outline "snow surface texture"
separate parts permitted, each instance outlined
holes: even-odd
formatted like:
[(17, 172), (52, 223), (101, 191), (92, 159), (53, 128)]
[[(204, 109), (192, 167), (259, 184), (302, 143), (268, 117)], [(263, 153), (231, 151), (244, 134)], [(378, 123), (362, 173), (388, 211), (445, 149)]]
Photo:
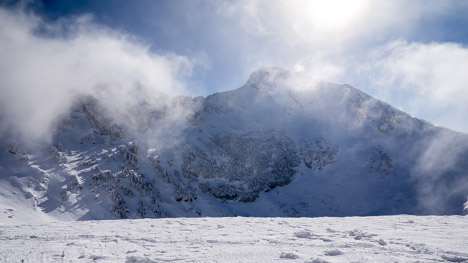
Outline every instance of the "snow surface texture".
[(5, 225), (0, 227), (0, 262), (186, 262), (468, 262), (468, 220), (462, 216), (377, 216), (371, 217), (328, 218), (209, 218), (114, 220), (67, 222), (60, 222), (41, 225)]
[(348, 85), (340, 85), (312, 80), (303, 75), (273, 68), (262, 68), (255, 72), (244, 86), (236, 90), (214, 94), (205, 98), (178, 97), (167, 100), (163, 106), (142, 101), (125, 114), (117, 115), (92, 96), (78, 98), (67, 116), (58, 121), (50, 144), (31, 147), (12, 137), (0, 140), (0, 222), (46, 222), (52, 219), (77, 220), (132, 218), (222, 216), (275, 216), (279, 217), (411, 214), (464, 214), (468, 206), (468, 135), (441, 128), (410, 116)]

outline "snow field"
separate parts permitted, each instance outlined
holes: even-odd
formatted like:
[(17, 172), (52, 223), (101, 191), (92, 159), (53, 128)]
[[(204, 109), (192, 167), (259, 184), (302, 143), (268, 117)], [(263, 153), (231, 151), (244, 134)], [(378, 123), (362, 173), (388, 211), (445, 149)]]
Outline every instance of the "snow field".
[(255, 218), (241, 217), (219, 218), (184, 218), (94, 221), (56, 222), (39, 225), (4, 225), (0, 227), (0, 262), (7, 262), (202, 262), (418, 262), (461, 262), (468, 261), (468, 219), (462, 216), (402, 216), (326, 218)]

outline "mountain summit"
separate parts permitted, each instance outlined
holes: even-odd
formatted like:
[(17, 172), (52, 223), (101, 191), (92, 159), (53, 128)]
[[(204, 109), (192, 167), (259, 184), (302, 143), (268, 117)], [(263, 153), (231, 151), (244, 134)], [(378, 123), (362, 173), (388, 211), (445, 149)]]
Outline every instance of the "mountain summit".
[(204, 98), (177, 97), (160, 104), (142, 101), (124, 113), (115, 114), (93, 96), (78, 98), (70, 110), (70, 114), (57, 122), (51, 144), (34, 148), (4, 139), (0, 144), (0, 208), (5, 221), (20, 218), (34, 220), (53, 218), (64, 219), (94, 219), (160, 217), (233, 216), (337, 216), (404, 214), (462, 214), (468, 193), (468, 136), (415, 118), (350, 86), (313, 80), (305, 75), (274, 68), (261, 68), (253, 73), (247, 83), (239, 89), (214, 94)]

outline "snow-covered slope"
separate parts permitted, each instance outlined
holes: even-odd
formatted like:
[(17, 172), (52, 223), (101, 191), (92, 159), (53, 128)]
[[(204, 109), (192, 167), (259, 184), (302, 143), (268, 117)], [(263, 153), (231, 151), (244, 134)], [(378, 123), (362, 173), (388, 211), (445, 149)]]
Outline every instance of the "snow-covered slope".
[(350, 86), (316, 81), (303, 75), (274, 68), (263, 68), (254, 72), (246, 84), (239, 89), (211, 95), (205, 98), (176, 97), (156, 106), (144, 101), (119, 116), (110, 111), (108, 106), (91, 96), (77, 99), (69, 114), (57, 123), (51, 144), (31, 147), (13, 139), (1, 141), (0, 167), (0, 218), (3, 222), (20, 218), (92, 219), (155, 217), (206, 216), (332, 216), (406, 214), (462, 214), (468, 193), (468, 135), (441, 128), (413, 117)]

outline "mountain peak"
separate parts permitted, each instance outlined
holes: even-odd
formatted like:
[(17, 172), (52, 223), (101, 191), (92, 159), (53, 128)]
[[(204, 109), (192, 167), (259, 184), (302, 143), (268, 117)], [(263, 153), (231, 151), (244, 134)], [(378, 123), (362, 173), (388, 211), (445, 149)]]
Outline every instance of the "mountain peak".
[(261, 67), (253, 72), (250, 76), (248, 83), (253, 84), (264, 83), (268, 83), (275, 82), (281, 79), (283, 79), (290, 78), (290, 76), (296, 73), (275, 67)]
[[(54, 132), (52, 144), (27, 152), (9, 141), (0, 140), (0, 199), (0, 211), (19, 210), (11, 205), (11, 200), (21, 200), (21, 211), (57, 218), (94, 219), (116, 218), (226, 216), (340, 216), (412, 213), (417, 214), (461, 214), (466, 205), (468, 185), (460, 183), (467, 181), (468, 136), (441, 129), (420, 121), (350, 86), (318, 81), (305, 74), (269, 67), (263, 67), (253, 72), (246, 85), (238, 89), (210, 95), (206, 99), (178, 97), (163, 107), (149, 103), (141, 104), (120, 115), (92, 97), (86, 98), (71, 109), (70, 116), (63, 119)], [(10, 220), (8, 214), (0, 213), (0, 221)]]
[(273, 91), (296, 90), (311, 90), (319, 84), (323, 83), (322, 82), (306, 74), (295, 72), (290, 71), (283, 69), (275, 67), (261, 67), (253, 72), (250, 77), (246, 84), (246, 86), (257, 88), (264, 90)]

